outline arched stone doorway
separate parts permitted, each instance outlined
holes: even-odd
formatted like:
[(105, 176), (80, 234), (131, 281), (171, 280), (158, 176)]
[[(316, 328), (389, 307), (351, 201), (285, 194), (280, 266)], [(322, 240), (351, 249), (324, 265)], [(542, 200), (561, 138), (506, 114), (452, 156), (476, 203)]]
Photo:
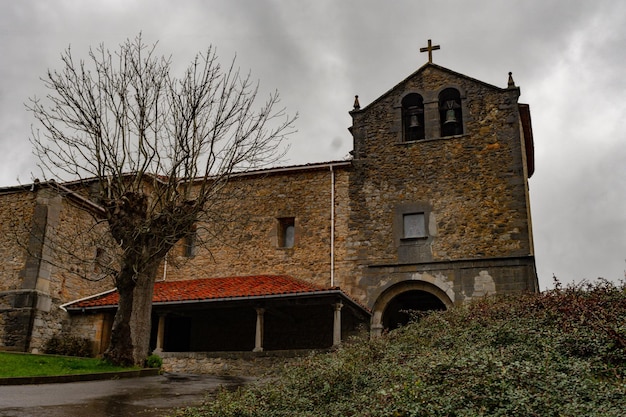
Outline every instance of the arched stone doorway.
[(381, 321), (384, 329), (392, 330), (401, 326), (408, 324), (414, 312), (419, 312), (437, 310), (445, 310), (446, 306), (438, 297), (431, 293), (420, 290), (411, 290), (401, 293), (395, 297), (388, 303), (383, 312)]
[(412, 280), (399, 283), (385, 290), (378, 298), (374, 305), (371, 326), (372, 336), (380, 335), (384, 329), (392, 330), (402, 325), (407, 324), (411, 317), (410, 311), (445, 310), (453, 305), (453, 292), (449, 289), (445, 291), (437, 285), (423, 281)]

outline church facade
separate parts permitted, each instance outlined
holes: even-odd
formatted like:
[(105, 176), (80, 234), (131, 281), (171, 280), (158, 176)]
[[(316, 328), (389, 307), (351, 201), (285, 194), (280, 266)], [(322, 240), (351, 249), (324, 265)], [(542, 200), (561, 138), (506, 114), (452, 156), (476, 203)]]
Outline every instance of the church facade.
[[(247, 190), (242, 200), (237, 192), (223, 207), (235, 208), (246, 219), (206, 247), (195, 247), (193, 239), (182, 241), (171, 251), (161, 268), (153, 302), (153, 347), (158, 351), (254, 351), (329, 347), (365, 327), (373, 336), (408, 322), (410, 310), (444, 309), (487, 295), (538, 290), (533, 248), (528, 181), (534, 170), (532, 125), (528, 105), (517, 102), (521, 92), (511, 77), (502, 89), (429, 62), (364, 108), (356, 97), (351, 113), (353, 149), (349, 160), (268, 169), (235, 175), (228, 187)], [(47, 339), (57, 334), (76, 335), (92, 339), (95, 354), (104, 351), (117, 301), (110, 281), (86, 281), (55, 267), (45, 246), (46, 236), (90, 221), (87, 213), (99, 209), (87, 196), (76, 194), (63, 185), (48, 183), (0, 188), (0, 216), (3, 231), (0, 242), (0, 350), (41, 351)]]

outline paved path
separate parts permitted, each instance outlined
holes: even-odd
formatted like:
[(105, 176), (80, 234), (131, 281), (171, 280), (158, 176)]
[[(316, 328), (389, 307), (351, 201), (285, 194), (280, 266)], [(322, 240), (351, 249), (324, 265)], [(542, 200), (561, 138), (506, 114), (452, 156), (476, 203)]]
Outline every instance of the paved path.
[(12, 386), (0, 386), (0, 417), (24, 417), (28, 416), (55, 417), (79, 416), (100, 417), (159, 417), (167, 415), (174, 408), (197, 405), (203, 401), (207, 393), (213, 392), (220, 386), (236, 387), (251, 382), (251, 378), (166, 374), (160, 376), (115, 380), (80, 382), (73, 383)]

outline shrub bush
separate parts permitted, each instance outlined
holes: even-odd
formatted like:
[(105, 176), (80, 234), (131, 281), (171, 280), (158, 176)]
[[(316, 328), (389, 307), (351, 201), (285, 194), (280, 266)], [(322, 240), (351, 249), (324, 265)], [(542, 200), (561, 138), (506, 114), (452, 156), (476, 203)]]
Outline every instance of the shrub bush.
[(335, 352), (309, 357), (298, 366), (287, 368), (284, 374), (267, 385), (246, 387), (235, 392), (221, 391), (216, 399), (202, 407), (179, 412), (179, 416), (261, 417), (266, 416), (394, 416), (398, 417), (437, 416), (459, 417), (480, 416), (528, 416), (613, 417), (622, 416), (626, 406), (626, 286), (600, 282), (556, 289), (544, 293), (486, 298), (445, 312), (436, 312), (374, 340), (356, 340), (346, 343)]
[(44, 347), (44, 352), (50, 354), (55, 354), (67, 356), (92, 357), (92, 345), (90, 339), (70, 336), (55, 335), (47, 341)]
[(147, 357), (145, 362), (145, 366), (149, 368), (161, 368), (163, 363), (163, 361), (161, 357), (155, 354), (152, 354)]

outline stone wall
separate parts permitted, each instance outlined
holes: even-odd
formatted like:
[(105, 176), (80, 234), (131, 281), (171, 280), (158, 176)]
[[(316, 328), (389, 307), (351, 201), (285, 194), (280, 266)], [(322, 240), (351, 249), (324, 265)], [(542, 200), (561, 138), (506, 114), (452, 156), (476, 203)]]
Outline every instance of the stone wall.
[(20, 272), (24, 267), (27, 253), (24, 247), (27, 243), (35, 204), (36, 194), (25, 189), (20, 188), (0, 193), (0, 291), (16, 290), (21, 288)]
[[(334, 195), (337, 217), (335, 221), (335, 240), (341, 243), (346, 237), (347, 189), (348, 175), (345, 168), (331, 171), (329, 165), (316, 169), (244, 177), (230, 183), (224, 194), (230, 196), (211, 209), (227, 219), (227, 224), (200, 223), (197, 228), (201, 239), (207, 241), (206, 247), (198, 247), (193, 258), (185, 257), (182, 241), (169, 253), (166, 275), (167, 280), (271, 274), (286, 274), (325, 287), (331, 287), (331, 218), (332, 178), (335, 178)], [(278, 240), (278, 218), (293, 217), (295, 221), (295, 243), (292, 249), (280, 247)], [(342, 259), (343, 246), (338, 244), (334, 259)], [(334, 269), (346, 268), (339, 263)], [(209, 236), (219, 230), (216, 237)]]
[(28, 350), (33, 353), (41, 353), (45, 351), (45, 346), (48, 340), (55, 336), (63, 334), (64, 330), (72, 328), (69, 325), (69, 314), (56, 306), (47, 311), (39, 309), (34, 309), (33, 314), (33, 321), (31, 337)]
[(164, 352), (160, 354), (163, 360), (163, 371), (182, 374), (204, 374), (234, 376), (245, 376), (258, 377), (271, 376), (285, 367), (298, 362), (311, 353), (311, 351), (276, 351), (272, 352), (210, 352)]
[(53, 269), (54, 278), (50, 283), (50, 294), (60, 303), (64, 303), (112, 289), (114, 285), (112, 277), (99, 274), (96, 263), (96, 253), (98, 248), (105, 248), (110, 244), (107, 240), (108, 235), (103, 223), (96, 227), (96, 220), (92, 214), (68, 198), (63, 198), (61, 204), (58, 223), (50, 240), (58, 249), (52, 248), (52, 255), (55, 259), (56, 265)]
[[(0, 349), (24, 351), (42, 351), (47, 340), (61, 331), (70, 317), (59, 307), (64, 303), (111, 288), (112, 281), (92, 281), (93, 276), (85, 267), (92, 268), (95, 248), (89, 239), (82, 239), (93, 228), (94, 220), (90, 213), (79, 207), (50, 187), (37, 185), (29, 188), (4, 189), (0, 194), (0, 217), (2, 228), (0, 235), (0, 280)], [(84, 269), (77, 267), (76, 259), (80, 259)]]
[(4, 189), (0, 194), (0, 321), (0, 349), (22, 351), (26, 350), (31, 340), (31, 334), (35, 321), (35, 313), (37, 309), (45, 310), (49, 308), (50, 300), (47, 293), (36, 286), (40, 263), (31, 252), (40, 253), (41, 241), (44, 234), (41, 227), (45, 224), (46, 210), (37, 210), (37, 193), (35, 188), (14, 187), (9, 189)]

